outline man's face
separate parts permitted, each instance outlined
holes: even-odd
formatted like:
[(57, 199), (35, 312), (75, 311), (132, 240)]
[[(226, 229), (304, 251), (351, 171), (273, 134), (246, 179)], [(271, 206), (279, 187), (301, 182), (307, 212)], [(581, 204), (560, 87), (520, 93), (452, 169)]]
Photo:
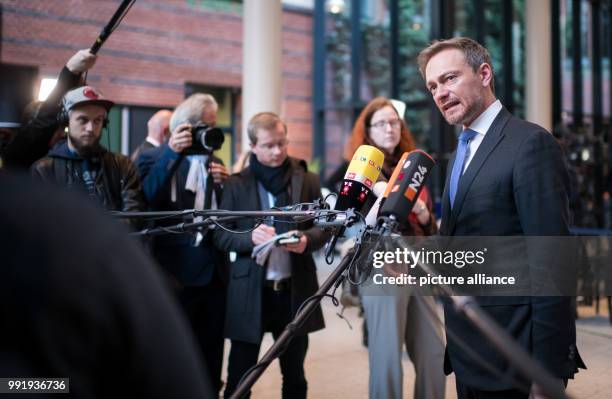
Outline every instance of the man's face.
[(102, 106), (90, 104), (85, 104), (74, 108), (69, 113), (69, 129), (68, 134), (69, 142), (75, 151), (81, 155), (86, 152), (99, 146), (103, 124), (107, 111)]
[(251, 149), (260, 163), (266, 166), (273, 167), (278, 167), (284, 162), (288, 155), (287, 153), (288, 143), (286, 134), (282, 123), (278, 122), (274, 128), (270, 129), (265, 129), (261, 128), (256, 131), (257, 144), (251, 144)]
[(436, 104), (443, 116), (449, 124), (469, 126), (485, 109), (485, 96), (492, 78), (492, 70), (488, 64), (482, 64), (475, 73), (467, 63), (463, 52), (457, 49), (445, 49), (433, 56), (426, 65), (425, 74), (427, 88), (431, 93)]
[(169, 111), (162, 113), (160, 116), (160, 129), (162, 136), (162, 140), (160, 141), (164, 141), (168, 139), (171, 133), (169, 127), (170, 121), (172, 114), (170, 111)]
[(211, 127), (215, 127), (217, 122), (217, 114), (218, 108), (215, 106), (209, 106), (211, 107), (207, 107), (203, 110), (202, 117), (202, 122)]

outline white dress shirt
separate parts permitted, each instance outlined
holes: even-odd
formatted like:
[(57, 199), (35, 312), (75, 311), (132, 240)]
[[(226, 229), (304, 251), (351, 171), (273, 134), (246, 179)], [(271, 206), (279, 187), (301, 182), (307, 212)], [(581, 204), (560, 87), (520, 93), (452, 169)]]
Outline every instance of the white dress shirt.
[(476, 118), (470, 126), (464, 128), (468, 128), (478, 133), (470, 141), (468, 145), (469, 149), (469, 154), (464, 164), (463, 173), (464, 173), (474, 156), (477, 150), (498, 114), (502, 109), (502, 105), (500, 101), (496, 100), (482, 113)]
[(153, 138), (148, 136), (145, 139), (145, 141), (149, 142), (151, 144), (155, 147), (158, 147), (162, 144)]

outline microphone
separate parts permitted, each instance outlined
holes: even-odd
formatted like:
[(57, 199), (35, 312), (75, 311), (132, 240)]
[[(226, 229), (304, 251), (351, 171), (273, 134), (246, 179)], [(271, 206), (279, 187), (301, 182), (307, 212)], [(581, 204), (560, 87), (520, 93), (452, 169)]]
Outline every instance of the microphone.
[(383, 194), (383, 198), (385, 199), (389, 196), (391, 189), (396, 185), (397, 178), (400, 173), (405, 162), (411, 152), (404, 152), (401, 157), (396, 166), (389, 180), (385, 190)]
[(347, 169), (336, 204), (335, 210), (346, 210), (352, 207), (357, 213), (362, 209), (374, 186), (381, 172), (384, 159), (384, 154), (378, 149), (372, 146), (366, 145), (361, 145), (355, 153)]
[[(378, 149), (372, 146), (366, 145), (361, 145), (354, 154), (346, 172), (336, 203), (334, 210), (342, 210), (352, 209), (358, 213), (363, 207), (371, 193), (374, 186), (381, 172), (384, 161), (384, 154)], [(326, 262), (330, 265), (333, 261), (332, 254), (338, 239), (344, 233), (345, 227), (340, 227), (327, 244), (325, 255)]]
[(384, 199), (384, 194), (389, 183), (380, 181), (375, 184), (373, 188), (373, 192), (377, 197), (376, 201), (373, 204), (365, 218), (365, 222), (366, 226), (374, 227), (376, 226), (377, 218), (380, 208)]
[(408, 222), (408, 218), (422, 191), (425, 186), (426, 181), (435, 163), (432, 157), (428, 154), (420, 150), (414, 150), (407, 154), (404, 163), (400, 162), (396, 167), (393, 174), (397, 178), (390, 180), (385, 193), (387, 197), (380, 209), (379, 216), (400, 226), (405, 226)]

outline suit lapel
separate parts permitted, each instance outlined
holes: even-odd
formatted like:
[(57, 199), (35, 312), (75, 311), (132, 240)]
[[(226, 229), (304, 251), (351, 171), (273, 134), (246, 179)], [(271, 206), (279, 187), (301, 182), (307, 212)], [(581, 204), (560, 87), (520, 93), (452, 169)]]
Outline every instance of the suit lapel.
[[(465, 198), (475, 178), (487, 159), (495, 148), (503, 138), (503, 129), (512, 115), (503, 107), (489, 129), (473, 157), (465, 172), (460, 178), (453, 208), (450, 214), (450, 219), (448, 225), (448, 231), (451, 232), (454, 228), (457, 217), (460, 213), (464, 203)], [(445, 192), (449, 182), (447, 177), (447, 182)], [(448, 208), (450, 210), (450, 203)]]

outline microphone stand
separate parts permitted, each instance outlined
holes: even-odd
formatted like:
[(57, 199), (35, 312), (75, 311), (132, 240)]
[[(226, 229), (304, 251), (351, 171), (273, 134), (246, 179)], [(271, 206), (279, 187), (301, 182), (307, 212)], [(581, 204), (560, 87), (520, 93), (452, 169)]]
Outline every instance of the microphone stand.
[(230, 397), (230, 399), (239, 399), (245, 396), (270, 364), (283, 353), (287, 346), (301, 327), (308, 319), (322, 300), (333, 286), (338, 287), (343, 280), (345, 271), (353, 264), (359, 253), (362, 234), (359, 234), (356, 245), (356, 250), (352, 253), (346, 255), (328, 277), (321, 285), (315, 294), (308, 298), (302, 305), (292, 321), (287, 325), (279, 337), (263, 356), (256, 365), (247, 371), (243, 376), (235, 391)]
[(185, 233), (192, 230), (210, 226), (212, 224), (226, 222), (241, 219), (241, 216), (229, 216), (216, 219), (208, 218), (198, 222), (182, 223), (172, 226), (159, 227), (143, 229), (144, 230), (128, 233), (132, 236), (154, 236), (172, 233)]

